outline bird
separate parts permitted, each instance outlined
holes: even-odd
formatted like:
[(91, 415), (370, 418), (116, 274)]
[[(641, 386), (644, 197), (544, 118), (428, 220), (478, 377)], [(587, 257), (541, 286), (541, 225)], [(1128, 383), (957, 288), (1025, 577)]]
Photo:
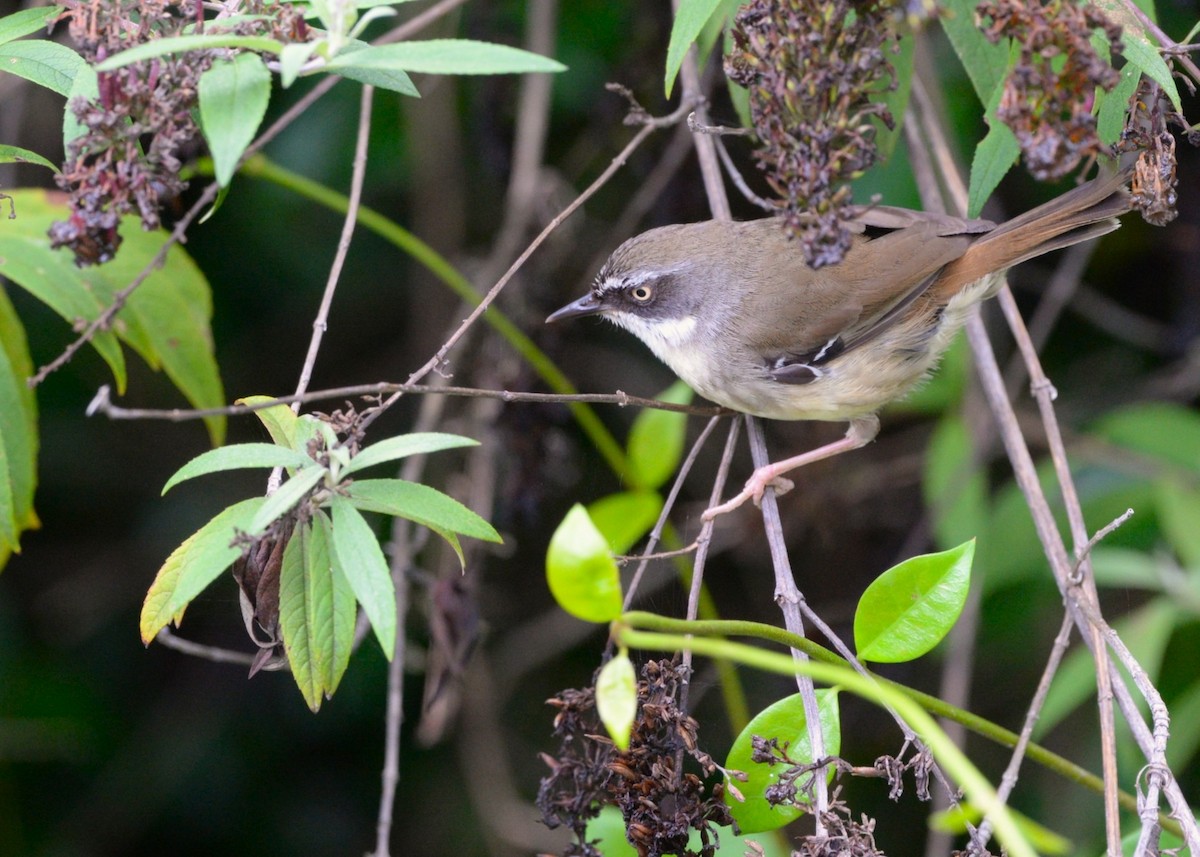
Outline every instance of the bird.
[(606, 259), (586, 294), (549, 315), (547, 323), (596, 315), (631, 332), (698, 394), (726, 408), (770, 420), (848, 421), (846, 436), (833, 443), (757, 469), (737, 496), (704, 512), (706, 521), (752, 500), (758, 504), (766, 487), (791, 488), (782, 475), (801, 466), (866, 445), (879, 433), (878, 410), (911, 391), (930, 375), (975, 306), (1000, 291), (1008, 268), (1030, 259), (1113, 231), (1131, 206), (1127, 170), (1096, 178), (1002, 224), (881, 205), (856, 206), (845, 225), (853, 237), (842, 261), (814, 269), (776, 216), (746, 221), (713, 220), (653, 228), (625, 241)]

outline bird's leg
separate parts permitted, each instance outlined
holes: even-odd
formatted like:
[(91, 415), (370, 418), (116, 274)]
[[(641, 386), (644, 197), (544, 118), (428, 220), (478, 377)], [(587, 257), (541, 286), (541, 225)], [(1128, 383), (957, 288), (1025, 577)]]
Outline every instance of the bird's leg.
[(786, 490), (790, 490), (791, 484), (788, 480), (782, 479), (782, 475), (803, 466), (859, 448), (871, 442), (877, 435), (879, 428), (878, 418), (873, 414), (851, 420), (846, 435), (841, 439), (800, 455), (758, 468), (753, 474), (739, 494), (723, 504), (709, 508), (701, 516), (706, 521), (735, 510), (751, 498), (756, 505), (760, 505), (763, 493), (768, 486), (786, 484)]

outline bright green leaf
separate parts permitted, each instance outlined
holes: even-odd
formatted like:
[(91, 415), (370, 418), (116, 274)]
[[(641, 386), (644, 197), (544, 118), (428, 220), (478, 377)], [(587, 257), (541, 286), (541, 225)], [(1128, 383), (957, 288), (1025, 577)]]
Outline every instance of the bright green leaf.
[[(305, 452), (306, 436), (303, 442), (298, 441), (300, 417), (295, 414), (290, 407), (281, 403), (255, 409), (254, 414), (263, 424), (275, 444), (288, 447), (297, 451)], [(254, 395), (237, 399), (236, 404), (252, 406), (276, 400), (274, 396)]]
[(448, 449), (478, 445), (478, 441), (457, 435), (441, 433), (413, 433), (389, 438), (363, 448), (342, 471), (346, 475), (377, 464), (393, 461), (413, 455), (430, 453)]
[[(1147, 33), (1146, 28), (1139, 17), (1121, 0), (1095, 0), (1098, 6), (1110, 20), (1121, 26), (1122, 53), (1127, 62), (1137, 67), (1161, 87), (1176, 110), (1182, 110), (1180, 95), (1170, 68), (1162, 56), (1157, 40)], [(1106, 40), (1102, 31), (1096, 31), (1099, 37)]]
[[(773, 807), (767, 802), (765, 794), (768, 787), (779, 783), (781, 774), (786, 773), (788, 765), (779, 763), (769, 765), (752, 761), (753, 738), (776, 739), (779, 746), (796, 765), (810, 764), (814, 761), (807, 728), (807, 721), (801, 696), (794, 694), (777, 701), (756, 715), (734, 740), (725, 763), (725, 769), (744, 772), (748, 778), (745, 782), (738, 781), (733, 783), (746, 800), (740, 802), (727, 790), (725, 799), (742, 833), (746, 834), (778, 829), (800, 816), (804, 809), (791, 803)], [(831, 689), (816, 690), (824, 756), (837, 756), (840, 752), (840, 715), (836, 690)], [(833, 771), (829, 768), (827, 775), (832, 776)], [(803, 801), (801, 790), (798, 800)], [(798, 784), (803, 785), (803, 777)]]
[(353, 57), (356, 54), (373, 46), (365, 42), (351, 41), (339, 52), (337, 59), (338, 65), (334, 72), (348, 79), (398, 93), (410, 97), (421, 97), (411, 79), (403, 70), (374, 67), (375, 66), (361, 67), (355, 65)]
[(345, 489), (354, 506), (362, 510), (381, 513), (407, 519), (440, 531), (448, 531), (491, 542), (499, 543), (503, 540), (490, 523), (456, 500), (429, 486), (398, 479), (354, 480)]
[(944, 0), (939, 6), (940, 15), (938, 19), (972, 84), (981, 104), (988, 104), (1006, 76), (1009, 60), (1009, 49), (1005, 41), (994, 44), (988, 40), (975, 21), (975, 10), (978, 0)]
[(52, 5), (23, 9), (8, 15), (0, 19), (0, 45), (38, 31), (46, 29), (54, 18), (64, 9), (60, 6)]
[(280, 581), (280, 626), (292, 673), (310, 709), (317, 712), (324, 698), (332, 696), (348, 663), (352, 645), (356, 609), (354, 595), (343, 575), (334, 570), (329, 548), (330, 526), (327, 516), (320, 512), (312, 522), (297, 527), (285, 550)]
[(327, 70), (340, 72), (341, 68), (375, 69), (450, 75), (560, 72), (565, 70), (565, 66), (551, 59), (509, 46), (472, 40), (454, 39), (435, 39), (373, 46), (351, 53), (341, 53), (327, 64)]
[(604, 537), (592, 522), (583, 506), (577, 503), (566, 515), (550, 540), (546, 560), (548, 585), (553, 596), (563, 610), (587, 622), (608, 622), (620, 615), (622, 607), (622, 596), (618, 569)]
[(241, 53), (231, 61), (217, 60), (200, 78), (198, 86), (200, 123), (212, 156), (215, 176), (222, 187), (229, 184), (247, 147), (251, 142), (265, 114), (271, 91), (271, 75), (260, 57), (251, 53)]
[(595, 698), (597, 713), (617, 748), (623, 752), (629, 749), (632, 726), (637, 712), (637, 681), (635, 669), (626, 651), (622, 650), (609, 660), (601, 669), (596, 679)]
[(246, 443), (222, 447), (205, 452), (189, 461), (172, 475), (162, 489), (163, 494), (180, 482), (206, 474), (233, 469), (265, 467), (271, 468), (278, 467), (298, 468), (314, 463), (308, 456), (285, 447), (263, 443)]
[[(99, 94), (97, 74), (91, 66), (84, 64), (76, 73), (67, 96), (67, 108), (63, 112), (63, 142), (64, 152), (71, 152), (70, 145), (74, 141), (90, 131), (78, 118), (70, 105), (80, 99), (91, 102), (98, 100)], [(125, 120), (127, 126), (129, 120)]]
[(258, 535), (273, 522), (289, 511), (317, 485), (328, 473), (327, 469), (311, 461), (310, 465), (297, 471), (295, 475), (283, 482), (277, 490), (268, 497), (251, 523), (248, 532), (252, 535)]
[[(602, 808), (597, 816), (587, 822), (585, 838), (589, 843), (594, 842), (602, 857), (638, 857), (636, 849), (628, 842), (624, 820), (619, 807), (608, 805)], [(744, 857), (748, 853), (766, 857), (791, 857), (792, 850), (782, 838), (771, 836), (755, 839), (738, 835), (722, 830), (719, 844), (712, 857)], [(689, 835), (688, 848), (691, 853), (700, 853), (704, 844), (698, 831), (693, 829)]]
[(237, 503), (225, 509), (193, 534), (171, 553), (160, 569), (145, 598), (139, 624), (142, 641), (148, 645), (159, 631), (168, 624), (201, 592), (240, 556), (242, 548), (233, 544), (237, 534), (248, 530), (251, 521), (265, 501), (263, 497), (255, 497)]
[(1124, 128), (1130, 100), (1141, 78), (1141, 71), (1131, 63), (1127, 63), (1120, 71), (1121, 79), (1117, 86), (1110, 92), (1096, 91), (1096, 97), (1099, 104), (1097, 112), (1097, 133), (1102, 143), (1112, 145), (1117, 142)]
[(588, 505), (587, 512), (592, 522), (606, 540), (612, 554), (625, 555), (655, 524), (662, 510), (664, 500), (658, 493), (651, 491), (630, 491), (608, 495)]
[[(651, 408), (642, 411), (635, 420), (631, 428), (628, 445), (629, 468), (627, 477), (636, 488), (657, 489), (676, 471), (682, 458), (686, 432), (687, 414)], [(659, 400), (675, 404), (690, 404), (694, 393), (680, 380), (658, 396)]]
[(928, 652), (944, 638), (962, 611), (968, 593), (975, 543), (973, 539), (957, 547), (943, 552), (913, 557), (884, 572), (865, 590), (856, 610), (854, 625), (855, 642), (858, 656), (867, 661), (894, 663), (915, 659)]
[(377, 639), (387, 659), (391, 660), (394, 653), (397, 621), (395, 591), (386, 560), (375, 535), (363, 517), (346, 498), (334, 495), (330, 502), (332, 517), (332, 554), (334, 565), (344, 576), (371, 624)]
[(70, 92), (73, 80), (78, 72), (87, 62), (72, 49), (58, 43), (44, 40), (22, 40), (0, 45), (0, 71), (12, 73), (64, 96)]
[(143, 43), (110, 57), (96, 66), (97, 71), (106, 72), (137, 62), (162, 56), (196, 50), (206, 50), (218, 48), (238, 48), (278, 55), (284, 46), (277, 40), (256, 36), (242, 36), (226, 33), (212, 34), (189, 35), (161, 38)]
[(315, 42), (285, 44), (280, 55), (280, 76), (282, 88), (289, 88), (299, 75), (304, 66), (311, 58), (319, 43)]
[(17, 551), (20, 532), (37, 526), (37, 519), (32, 507), (36, 483), (38, 446), (36, 398), (25, 381), (33, 372), (32, 358), (29, 353), (24, 329), (4, 290), (0, 287), (0, 568), (10, 552)]
[[(315, 713), (319, 710), (326, 689), (324, 678), (316, 668), (314, 651), (317, 646), (316, 630), (310, 622), (313, 618), (314, 608), (317, 604), (327, 609), (332, 604), (327, 592), (332, 586), (332, 571), (327, 552), (323, 562), (314, 562), (311, 556), (313, 527), (306, 522), (296, 527), (284, 550), (280, 573), (279, 596), (279, 622), (290, 670), (309, 708)], [(317, 622), (326, 617), (316, 617)]]
[(682, 0), (677, 4), (667, 52), (665, 80), (665, 96), (670, 98), (673, 85), (686, 54), (718, 7), (720, 0)]
[(20, 147), (9, 145), (0, 145), (0, 164), (7, 163), (25, 163), (47, 167), (56, 173), (60, 171), (57, 165), (36, 153)]
[[(161, 368), (195, 408), (204, 408), (224, 405), (224, 394), (214, 358), (210, 324), (212, 314), (211, 293), (202, 273), (182, 248), (174, 245), (163, 263), (129, 297), (125, 308), (117, 316), (113, 331), (99, 332), (91, 343), (111, 367), (120, 393), (125, 389), (125, 363), (114, 333), (136, 350), (153, 369)], [(164, 230), (144, 232), (136, 215), (122, 219), (123, 244), (113, 260), (103, 265), (79, 269), (68, 250), (50, 251), (46, 233), (53, 221), (67, 219), (68, 209), (41, 190), (12, 191), (19, 218), (0, 229), (0, 273), (34, 294), (73, 325), (78, 319), (91, 320), (110, 305), (116, 292), (126, 287), (151, 262), (168, 236)], [(223, 439), (225, 418), (216, 416), (205, 418), (214, 445)]]

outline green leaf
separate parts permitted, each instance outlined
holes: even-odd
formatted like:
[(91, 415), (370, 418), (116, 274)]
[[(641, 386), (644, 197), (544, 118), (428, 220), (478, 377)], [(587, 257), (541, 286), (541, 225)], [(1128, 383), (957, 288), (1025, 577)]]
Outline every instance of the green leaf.
[[(752, 761), (753, 738), (776, 739), (779, 747), (798, 765), (810, 764), (814, 761), (807, 729), (807, 721), (801, 696), (794, 694), (777, 701), (756, 715), (734, 740), (724, 766), (726, 770), (743, 771), (749, 779), (732, 783), (745, 799), (740, 802), (727, 790), (725, 799), (742, 833), (747, 834), (779, 829), (804, 813), (800, 806), (790, 803), (773, 807), (767, 802), (765, 794), (768, 787), (777, 784), (789, 766), (782, 764), (769, 765)], [(816, 690), (824, 756), (837, 756), (840, 752), (840, 717), (836, 689)], [(827, 774), (830, 778), (834, 772), (830, 769)], [(803, 786), (803, 776), (798, 784)]]
[[(1148, 34), (1141, 20), (1121, 0), (1096, 0), (1097, 5), (1111, 21), (1120, 25), (1122, 29), (1121, 38), (1124, 58), (1157, 83), (1169, 97), (1173, 106), (1177, 111), (1182, 109), (1180, 95), (1170, 68), (1162, 57), (1157, 41)], [(1096, 31), (1097, 36), (1106, 42), (1107, 38), (1102, 31)]]
[(34, 371), (23, 327), (4, 289), (0, 287), (0, 569), (10, 553), (17, 551), (20, 532), (38, 526), (33, 507), (38, 449), (37, 408), (34, 393), (24, 381)]
[(633, 491), (611, 494), (588, 505), (587, 512), (591, 520), (605, 539), (611, 552), (620, 555), (626, 554), (641, 538), (647, 534), (656, 522), (664, 504), (662, 496), (652, 491)]
[[(90, 65), (84, 65), (76, 73), (67, 96), (67, 106), (63, 113), (63, 142), (64, 152), (70, 152), (70, 143), (87, 133), (89, 129), (80, 122), (71, 106), (78, 98), (92, 103), (99, 100), (98, 78), (96, 72)], [(128, 126), (129, 120), (123, 122)]]
[(389, 438), (363, 448), (342, 471), (346, 475), (377, 464), (393, 461), (413, 455), (430, 453), (448, 449), (479, 445), (477, 440), (456, 435), (441, 433), (413, 433)]
[(233, 469), (265, 467), (271, 468), (278, 467), (298, 468), (313, 464), (313, 460), (305, 455), (285, 447), (264, 443), (244, 443), (210, 450), (194, 458), (174, 473), (163, 487), (162, 495), (179, 482), (206, 474)]
[[(655, 489), (665, 483), (677, 469), (682, 458), (686, 433), (687, 414), (650, 408), (639, 413), (631, 428), (628, 444), (629, 467), (627, 472), (629, 480), (635, 488)], [(677, 404), (690, 404), (693, 392), (680, 380), (656, 397), (662, 401)]]
[[(267, 407), (259, 408), (254, 411), (255, 416), (261, 421), (276, 445), (285, 446), (304, 453), (307, 435), (302, 442), (298, 439), (300, 434), (299, 424), (301, 420), (289, 406), (280, 403)], [(275, 400), (274, 396), (256, 395), (236, 399), (236, 404), (251, 406)]]
[(881, 160), (890, 159), (902, 136), (905, 117), (910, 98), (915, 59), (915, 32), (910, 28), (905, 27), (900, 35), (899, 52), (888, 57), (894, 71), (895, 89), (888, 89), (875, 97), (887, 107), (894, 121), (894, 127), (890, 128), (877, 117), (872, 117), (871, 121), (876, 127), (876, 143)]
[[(1157, 682), (1167, 644), (1179, 623), (1186, 618), (1169, 598), (1155, 598), (1133, 612), (1112, 622), (1113, 629), (1126, 644), (1137, 661), (1146, 672), (1152, 684)], [(1095, 665), (1090, 651), (1080, 643), (1067, 655), (1055, 676), (1034, 731), (1035, 740), (1045, 735), (1088, 699), (1094, 698), (1096, 691)]]
[(670, 98), (675, 80), (686, 54), (716, 10), (722, 0), (680, 0), (677, 6), (669, 42), (666, 61), (665, 88), (665, 97)]
[(1200, 473), (1200, 415), (1190, 408), (1168, 403), (1148, 403), (1130, 406), (1106, 415), (1092, 427), (1091, 433), (1110, 443), (1150, 456), (1160, 461), (1187, 469), (1193, 473)]
[(265, 501), (263, 497), (255, 497), (237, 503), (225, 509), (193, 534), (171, 553), (159, 571), (146, 596), (141, 613), (140, 628), (142, 641), (148, 645), (160, 631), (201, 592), (240, 556), (242, 548), (232, 545), (237, 533), (247, 531), (251, 521)]
[(1178, 479), (1168, 478), (1159, 481), (1156, 492), (1156, 507), (1159, 521), (1165, 537), (1185, 566), (1200, 568), (1200, 491)]
[(595, 691), (595, 701), (597, 713), (617, 748), (623, 752), (629, 750), (632, 727), (637, 711), (637, 681), (635, 669), (626, 651), (622, 650), (602, 667), (597, 677)]
[(1090, 556), (1094, 578), (1100, 587), (1128, 589), (1142, 589), (1158, 592), (1164, 592), (1164, 584), (1168, 577), (1178, 573), (1178, 568), (1173, 559), (1169, 559), (1158, 552), (1152, 554), (1139, 550), (1098, 545), (1092, 551)]
[(420, 97), (419, 92), (408, 75), (403, 70), (372, 67), (359, 67), (354, 63), (353, 56), (362, 51), (371, 47), (367, 42), (351, 41), (337, 55), (338, 67), (331, 71), (348, 79), (396, 92), (409, 97)]
[(988, 514), (988, 488), (987, 477), (976, 458), (972, 441), (964, 420), (958, 414), (947, 414), (938, 424), (930, 440), (925, 459), (924, 492), (926, 506), (932, 513), (936, 543), (943, 548), (960, 544), (984, 530)]
[[(1003, 85), (997, 85), (986, 104), (985, 119), (989, 129), (987, 134), (977, 147), (972, 162), (968, 193), (968, 217), (977, 217), (995, 189), (1020, 156), (1020, 147), (1013, 132), (996, 115), (1003, 89)], [(1014, 51), (1012, 63), (1017, 59)]]
[[(210, 323), (212, 312), (211, 293), (202, 273), (182, 248), (173, 246), (162, 264), (129, 297), (125, 308), (117, 315), (113, 331), (100, 331), (91, 342), (112, 369), (119, 393), (125, 390), (125, 363), (116, 336), (130, 345), (153, 369), (162, 369), (193, 406), (199, 408), (218, 407), (224, 403), (224, 394), (213, 353)], [(67, 219), (68, 209), (41, 190), (12, 191), (19, 218), (0, 229), (0, 274), (27, 289), (72, 324), (81, 319), (91, 321), (110, 305), (116, 292), (124, 288), (150, 263), (167, 239), (166, 231), (144, 232), (136, 216), (122, 219), (123, 244), (112, 262), (80, 270), (67, 250), (50, 251), (46, 233), (53, 221)], [(214, 444), (219, 444), (224, 436), (225, 418), (216, 416), (204, 419)]]
[(1132, 63), (1128, 63), (1120, 70), (1121, 80), (1111, 92), (1095, 91), (1098, 102), (1097, 121), (1097, 134), (1105, 145), (1113, 145), (1118, 141), (1125, 124), (1127, 108), (1141, 78), (1141, 72)]
[(217, 60), (200, 78), (198, 86), (200, 124), (212, 156), (215, 176), (222, 187), (229, 185), (245, 150), (252, 141), (267, 109), (271, 91), (271, 75), (260, 57), (251, 53), (242, 53), (231, 61)]
[(351, 53), (342, 52), (327, 64), (327, 70), (343, 73), (342, 69), (370, 69), (452, 75), (525, 73), (538, 72), (562, 72), (566, 67), (551, 59), (509, 46), (472, 40), (454, 39), (436, 39), (373, 46)]
[[(587, 822), (585, 836), (586, 841), (594, 843), (602, 857), (638, 857), (638, 853), (626, 837), (626, 827), (620, 808), (608, 804), (600, 809), (599, 814)], [(723, 831), (720, 840), (713, 857), (744, 857), (748, 852), (763, 857), (791, 857), (792, 849), (786, 846), (786, 840), (773, 836), (764, 837), (758, 840)], [(700, 854), (704, 845), (698, 830), (692, 829), (689, 834), (688, 847), (690, 853)]]
[(865, 591), (857, 607), (854, 624), (855, 643), (858, 655), (863, 660), (892, 663), (915, 659), (928, 652), (942, 640), (959, 616), (966, 600), (975, 545), (973, 539), (951, 550), (910, 558), (880, 575)]
[(47, 167), (56, 173), (60, 172), (59, 167), (47, 159), (36, 153), (20, 147), (8, 145), (0, 145), (0, 164), (7, 163), (25, 163)]
[(64, 10), (61, 6), (52, 5), (24, 9), (0, 18), (0, 45), (41, 30), (46, 29), (57, 15)]
[(15, 74), (64, 96), (70, 92), (73, 80), (80, 69), (86, 65), (86, 61), (77, 53), (64, 45), (44, 40), (22, 40), (0, 45), (0, 71)]
[(381, 513), (407, 519), (439, 531), (448, 531), (491, 542), (501, 543), (502, 539), (490, 523), (456, 500), (429, 486), (398, 479), (355, 480), (344, 489), (355, 506), (361, 510)]
[(311, 710), (318, 711), (323, 698), (332, 696), (347, 666), (352, 646), (355, 616), (355, 598), (344, 576), (334, 571), (329, 548), (330, 525), (327, 517), (320, 512), (311, 524), (306, 523), (297, 527), (285, 550), (280, 581), (280, 627), (293, 676)]
[(299, 75), (304, 66), (310, 59), (318, 46), (317, 42), (287, 43), (280, 54), (280, 72), (281, 84), (284, 89), (289, 88)]
[(397, 620), (395, 592), (386, 560), (374, 533), (357, 509), (345, 498), (335, 495), (330, 500), (332, 516), (332, 553), (334, 565), (344, 576), (371, 624), (377, 639), (387, 659), (391, 660), (394, 653)]
[[(1062, 855), (1071, 853), (1075, 848), (1072, 841), (1026, 816), (1010, 808), (1016, 822), (1021, 831), (1034, 847), (1038, 854), (1051, 855)], [(972, 825), (978, 825), (982, 820), (982, 813), (972, 804), (962, 801), (956, 807), (936, 812), (930, 815), (929, 825), (931, 829), (956, 835), (968, 833), (968, 822)]]
[(254, 36), (242, 36), (226, 33), (186, 35), (162, 38), (140, 44), (107, 59), (96, 66), (97, 71), (104, 72), (111, 71), (133, 63), (166, 55), (190, 51), (220, 48), (238, 48), (278, 55), (283, 47), (283, 43), (269, 38)]
[(563, 610), (587, 622), (609, 622), (621, 614), (622, 596), (618, 569), (604, 537), (592, 522), (583, 506), (577, 503), (566, 515), (550, 540), (546, 560), (548, 585), (553, 596)]
[(939, 5), (939, 21), (970, 80), (980, 103), (985, 105), (990, 102), (1005, 78), (1009, 63), (1009, 47), (1005, 40), (995, 44), (989, 41), (975, 21), (975, 10), (978, 0), (944, 0)]
[(328, 469), (310, 460), (310, 465), (297, 471), (295, 475), (283, 482), (279, 488), (267, 498), (248, 528), (250, 535), (259, 535), (273, 522), (289, 511), (319, 483), (328, 475)]

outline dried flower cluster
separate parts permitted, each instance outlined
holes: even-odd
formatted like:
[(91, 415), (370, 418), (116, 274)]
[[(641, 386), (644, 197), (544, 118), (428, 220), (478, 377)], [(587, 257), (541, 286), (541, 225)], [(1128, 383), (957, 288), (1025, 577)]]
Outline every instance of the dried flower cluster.
[(728, 78), (747, 89), (754, 130), (760, 145), (754, 156), (778, 198), (789, 234), (800, 238), (808, 263), (815, 268), (839, 262), (850, 245), (851, 235), (841, 224), (850, 216), (851, 195), (845, 183), (864, 173), (877, 160), (876, 131), (878, 121), (892, 129), (895, 121), (877, 96), (895, 87), (894, 72), (885, 50), (899, 42), (892, 18), (905, 5), (894, 0), (752, 0), (737, 13), (732, 31), (733, 47), (725, 62)]
[(1054, 180), (1072, 172), (1084, 159), (1092, 159), (1105, 150), (1098, 137), (1093, 109), (1096, 90), (1112, 91), (1121, 78), (1110, 62), (1098, 55), (1090, 40), (1095, 29), (1104, 31), (1114, 51), (1119, 51), (1120, 27), (1109, 21), (1092, 3), (1073, 0), (983, 0), (976, 9), (986, 36), (994, 42), (1011, 37), (1020, 48), (1020, 57), (1006, 81), (996, 114), (1015, 133), (1028, 169), (1040, 180)]
[[(548, 703), (556, 707), (555, 734), (562, 740), (557, 757), (543, 756), (552, 773), (541, 781), (537, 802), (548, 827), (568, 826), (578, 839), (564, 853), (564, 857), (601, 857), (597, 847), (586, 840), (585, 826), (605, 805), (615, 805), (622, 811), (628, 839), (642, 857), (658, 857), (666, 854), (711, 857), (717, 847), (716, 827), (733, 825), (720, 782), (709, 789), (698, 775), (680, 770), (680, 760), (690, 756), (708, 776), (718, 770), (711, 758), (696, 747), (697, 722), (678, 708), (677, 699), (686, 669), (668, 661), (653, 661), (644, 665), (638, 687), (639, 707), (628, 752), (620, 752), (602, 734), (592, 689), (564, 691)], [(702, 844), (699, 851), (687, 849), (690, 832), (699, 830)]]
[(1200, 134), (1188, 128), (1188, 124), (1173, 108), (1158, 84), (1144, 76), (1134, 96), (1126, 124), (1117, 147), (1122, 152), (1139, 152), (1131, 185), (1131, 198), (1134, 208), (1139, 211), (1147, 222), (1157, 226), (1165, 225), (1177, 217), (1177, 185), (1175, 140), (1167, 125), (1173, 123), (1189, 132), (1191, 143), (1200, 145)]
[[(70, 196), (71, 216), (50, 228), (51, 245), (71, 247), (78, 265), (98, 264), (111, 259), (121, 241), (117, 229), (122, 216), (137, 211), (146, 230), (158, 228), (161, 203), (179, 194), (187, 184), (180, 178), (181, 151), (195, 139), (198, 130), (193, 118), (199, 77), (211, 64), (214, 51), (199, 51), (156, 58), (98, 74), (98, 99), (75, 98), (69, 107), (86, 131), (69, 144), (66, 161), (57, 182)], [(202, 22), (203, 6), (196, 0), (110, 0), (106, 2), (66, 0), (62, 18), (69, 22), (69, 32), (82, 56), (93, 65), (136, 45), (159, 38), (180, 35), (186, 26)], [(247, 20), (234, 31), (240, 34), (263, 34), (295, 40), (304, 36), (303, 18), (291, 6), (256, 0), (245, 8)]]

